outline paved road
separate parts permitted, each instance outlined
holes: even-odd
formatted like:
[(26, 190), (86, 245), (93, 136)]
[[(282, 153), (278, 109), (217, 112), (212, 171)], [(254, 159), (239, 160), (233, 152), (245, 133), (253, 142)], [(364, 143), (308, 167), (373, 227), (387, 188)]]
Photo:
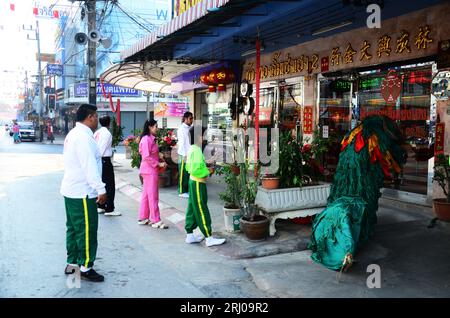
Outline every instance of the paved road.
[(105, 282), (98, 284), (82, 281), (81, 288), (68, 288), (63, 270), (65, 265), (65, 215), (63, 201), (59, 193), (59, 188), (62, 176), (62, 147), (58, 145), (44, 145), (37, 143), (13, 144), (11, 139), (0, 126), (0, 211), (0, 297), (263, 297), (267, 295), (257, 289), (241, 261), (224, 259), (203, 246), (185, 244), (183, 235), (174, 228), (166, 230), (158, 230), (137, 225), (136, 218), (138, 206), (136, 202), (118, 193), (117, 198), (117, 207), (124, 215), (120, 217), (111, 217), (99, 216), (99, 245), (96, 269), (105, 275)]

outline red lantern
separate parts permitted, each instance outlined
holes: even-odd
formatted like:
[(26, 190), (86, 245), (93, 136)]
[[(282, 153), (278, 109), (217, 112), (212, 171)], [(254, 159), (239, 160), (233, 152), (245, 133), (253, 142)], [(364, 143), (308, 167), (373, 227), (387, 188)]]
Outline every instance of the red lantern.
[(210, 72), (205, 72), (201, 74), (200, 79), (200, 80), (203, 84), (208, 85), (208, 91), (211, 92), (216, 92), (216, 88), (210, 80)]
[(216, 80), (218, 84), (218, 90), (221, 91), (226, 91), (226, 85), (233, 82), (235, 78), (233, 71), (229, 68), (221, 67), (214, 75)]
[(207, 72), (205, 72), (201, 74), (200, 78), (200, 82), (206, 85), (209, 85), (209, 78), (208, 80), (209, 73)]
[(210, 85), (217, 85), (219, 82), (217, 76), (217, 71), (218, 70), (214, 69), (212, 70), (211, 70), (208, 77)]

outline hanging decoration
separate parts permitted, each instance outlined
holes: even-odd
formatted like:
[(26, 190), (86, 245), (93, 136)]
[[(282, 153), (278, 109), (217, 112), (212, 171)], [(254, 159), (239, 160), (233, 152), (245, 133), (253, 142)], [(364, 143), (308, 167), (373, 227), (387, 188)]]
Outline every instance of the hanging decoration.
[(118, 97), (117, 102), (117, 107), (114, 107), (114, 101), (113, 103), (111, 92), (108, 92), (108, 95), (106, 95), (106, 91), (104, 87), (103, 79), (104, 78), (100, 77), (100, 82), (102, 90), (102, 94), (104, 98), (108, 98), (109, 100), (109, 104), (112, 112), (116, 114), (117, 116), (117, 123), (120, 127), (121, 122), (120, 111), (120, 100)]
[(382, 82), (381, 87), (381, 94), (386, 102), (391, 104), (396, 103), (397, 100), (400, 95), (400, 94), (402, 87), (402, 81), (397, 74), (395, 70), (391, 70), (386, 77)]
[(235, 78), (235, 74), (231, 68), (222, 67), (217, 69), (212, 69), (211, 71), (202, 73), (200, 77), (200, 82), (208, 86), (208, 91), (212, 93), (217, 91), (222, 92), (226, 92), (226, 85), (234, 82)]
[(201, 74), (200, 79), (201, 83), (202, 83), (208, 86), (208, 92), (212, 92), (210, 93), (216, 92), (216, 87), (214, 83), (211, 79), (211, 72), (205, 72)]

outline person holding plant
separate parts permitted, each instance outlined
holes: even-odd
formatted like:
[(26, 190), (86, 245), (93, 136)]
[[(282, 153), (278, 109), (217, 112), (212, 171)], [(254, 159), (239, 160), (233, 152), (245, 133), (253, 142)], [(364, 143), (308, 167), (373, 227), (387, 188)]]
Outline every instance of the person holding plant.
[(189, 180), (189, 175), (186, 169), (186, 157), (190, 148), (189, 130), (192, 124), (193, 120), (193, 114), (189, 111), (184, 113), (183, 117), (183, 121), (177, 132), (178, 142), (177, 151), (179, 158), (178, 162), (179, 170), (179, 183), (178, 192), (180, 197), (189, 198), (188, 188)]
[(207, 193), (206, 178), (214, 173), (214, 168), (207, 168), (205, 157), (204, 158), (202, 145), (203, 137), (203, 132), (196, 137), (194, 133), (194, 126), (189, 129), (190, 137), (190, 148), (187, 155), (186, 170), (190, 174), (189, 185), (189, 198), (185, 221), (185, 229), (187, 233), (186, 239), (186, 243), (198, 243), (202, 241), (204, 237), (199, 237), (193, 234), (193, 230), (198, 227), (206, 238), (206, 244), (208, 247), (225, 243), (225, 239), (212, 237), (211, 219), (207, 203)]
[(140, 174), (143, 180), (143, 185), (138, 224), (143, 225), (150, 224), (153, 228), (164, 229), (169, 228), (161, 221), (158, 203), (159, 199), (158, 190), (158, 176), (159, 168), (166, 168), (166, 162), (160, 162), (158, 146), (156, 140), (158, 129), (157, 120), (151, 119), (145, 122), (142, 133), (140, 137), (139, 148), (139, 152), (142, 158), (140, 166)]

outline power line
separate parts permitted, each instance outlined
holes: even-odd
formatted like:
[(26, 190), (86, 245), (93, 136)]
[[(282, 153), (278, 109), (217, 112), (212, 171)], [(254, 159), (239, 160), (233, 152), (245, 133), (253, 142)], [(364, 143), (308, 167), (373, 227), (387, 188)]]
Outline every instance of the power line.
[(117, 3), (114, 4), (127, 16), (142, 28), (150, 33), (152, 33), (152, 31), (147, 28), (147, 27), (142, 24), (129, 14)]

